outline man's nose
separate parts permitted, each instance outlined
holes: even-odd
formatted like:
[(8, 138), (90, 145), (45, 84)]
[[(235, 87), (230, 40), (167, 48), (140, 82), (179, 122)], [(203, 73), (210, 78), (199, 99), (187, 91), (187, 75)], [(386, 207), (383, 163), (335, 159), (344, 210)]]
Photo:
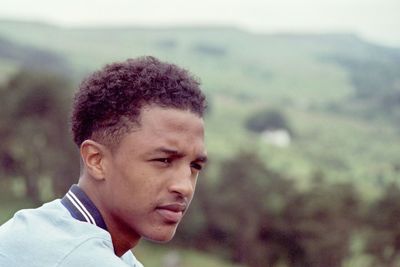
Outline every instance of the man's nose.
[(183, 197), (188, 198), (190, 199), (194, 193), (196, 181), (196, 174), (193, 174), (191, 169), (190, 166), (183, 166), (176, 171), (178, 172), (175, 172), (170, 185), (169, 190), (174, 193), (181, 195)]

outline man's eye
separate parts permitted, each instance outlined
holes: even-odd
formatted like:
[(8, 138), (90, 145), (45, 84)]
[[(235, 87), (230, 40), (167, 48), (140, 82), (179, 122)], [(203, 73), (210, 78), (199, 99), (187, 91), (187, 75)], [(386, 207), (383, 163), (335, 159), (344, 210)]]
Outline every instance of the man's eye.
[(191, 167), (197, 170), (201, 170), (202, 169), (202, 165), (201, 165), (197, 163), (193, 162), (192, 164), (191, 162)]
[(172, 162), (171, 159), (167, 158), (159, 158), (152, 160), (155, 161), (163, 163), (168, 164)]

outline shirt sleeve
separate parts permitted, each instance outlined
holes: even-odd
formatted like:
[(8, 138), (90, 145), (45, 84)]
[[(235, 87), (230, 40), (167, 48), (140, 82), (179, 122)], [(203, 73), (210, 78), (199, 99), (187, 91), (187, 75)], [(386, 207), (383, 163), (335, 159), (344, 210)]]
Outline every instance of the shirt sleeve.
[(68, 253), (59, 262), (56, 266), (59, 267), (70, 267), (74, 266), (95, 267), (142, 267), (144, 266), (133, 257), (134, 260), (129, 262), (125, 261), (114, 254), (113, 248), (110, 241), (98, 238), (92, 238), (85, 241)]
[(9, 257), (8, 257), (0, 251), (0, 266), (18, 266), (14, 260)]

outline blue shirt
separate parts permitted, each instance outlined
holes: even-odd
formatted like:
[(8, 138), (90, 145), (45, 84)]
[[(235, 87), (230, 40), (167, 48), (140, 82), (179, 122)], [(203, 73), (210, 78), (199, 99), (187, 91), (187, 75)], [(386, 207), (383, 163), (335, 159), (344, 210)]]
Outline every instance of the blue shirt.
[(64, 267), (68, 266), (97, 267), (144, 267), (134, 256), (130, 250), (121, 257), (115, 255), (111, 237), (100, 213), (88, 196), (75, 184), (63, 198), (47, 203), (36, 209), (22, 210), (16, 213), (14, 217), (0, 227), (0, 267)]

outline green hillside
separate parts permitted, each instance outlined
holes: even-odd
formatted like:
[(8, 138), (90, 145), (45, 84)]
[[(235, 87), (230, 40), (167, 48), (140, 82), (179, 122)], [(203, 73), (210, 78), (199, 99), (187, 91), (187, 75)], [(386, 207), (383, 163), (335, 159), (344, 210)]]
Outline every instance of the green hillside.
[[(400, 50), (379, 47), (365, 42), (353, 35), (257, 35), (233, 28), (175, 28), (171, 29), (141, 28), (63, 28), (50, 25), (7, 21), (0, 21), (0, 38), (19, 47), (29, 47), (37, 51), (46, 51), (64, 59), (72, 70), (65, 74), (78, 80), (86, 73), (108, 62), (143, 55), (153, 55), (183, 65), (200, 77), (204, 88), (209, 96), (211, 109), (208, 118), (207, 138), (209, 152), (215, 161), (229, 156), (239, 149), (247, 147), (258, 149), (272, 167), (286, 172), (300, 182), (317, 170), (321, 170), (333, 181), (349, 179), (359, 181), (365, 187), (373, 190), (378, 182), (393, 180), (399, 175), (396, 165), (400, 158), (398, 127), (394, 123), (392, 114), (399, 111), (385, 112), (378, 104), (378, 100), (399, 89), (399, 66)], [(295, 132), (294, 140), (289, 147), (279, 148), (265, 144), (257, 134), (251, 133), (244, 127), (246, 119), (253, 113), (265, 107), (273, 107), (285, 113)], [(360, 100), (357, 96), (364, 89), (356, 82), (369, 73), (356, 72), (350, 66), (364, 62), (378, 62), (383, 69), (394, 66), (393, 74), (389, 78), (398, 82), (393, 88), (388, 88), (387, 84), (376, 84), (374, 96)], [(8, 70), (20, 64), (20, 60), (1, 54), (0, 69)]]

